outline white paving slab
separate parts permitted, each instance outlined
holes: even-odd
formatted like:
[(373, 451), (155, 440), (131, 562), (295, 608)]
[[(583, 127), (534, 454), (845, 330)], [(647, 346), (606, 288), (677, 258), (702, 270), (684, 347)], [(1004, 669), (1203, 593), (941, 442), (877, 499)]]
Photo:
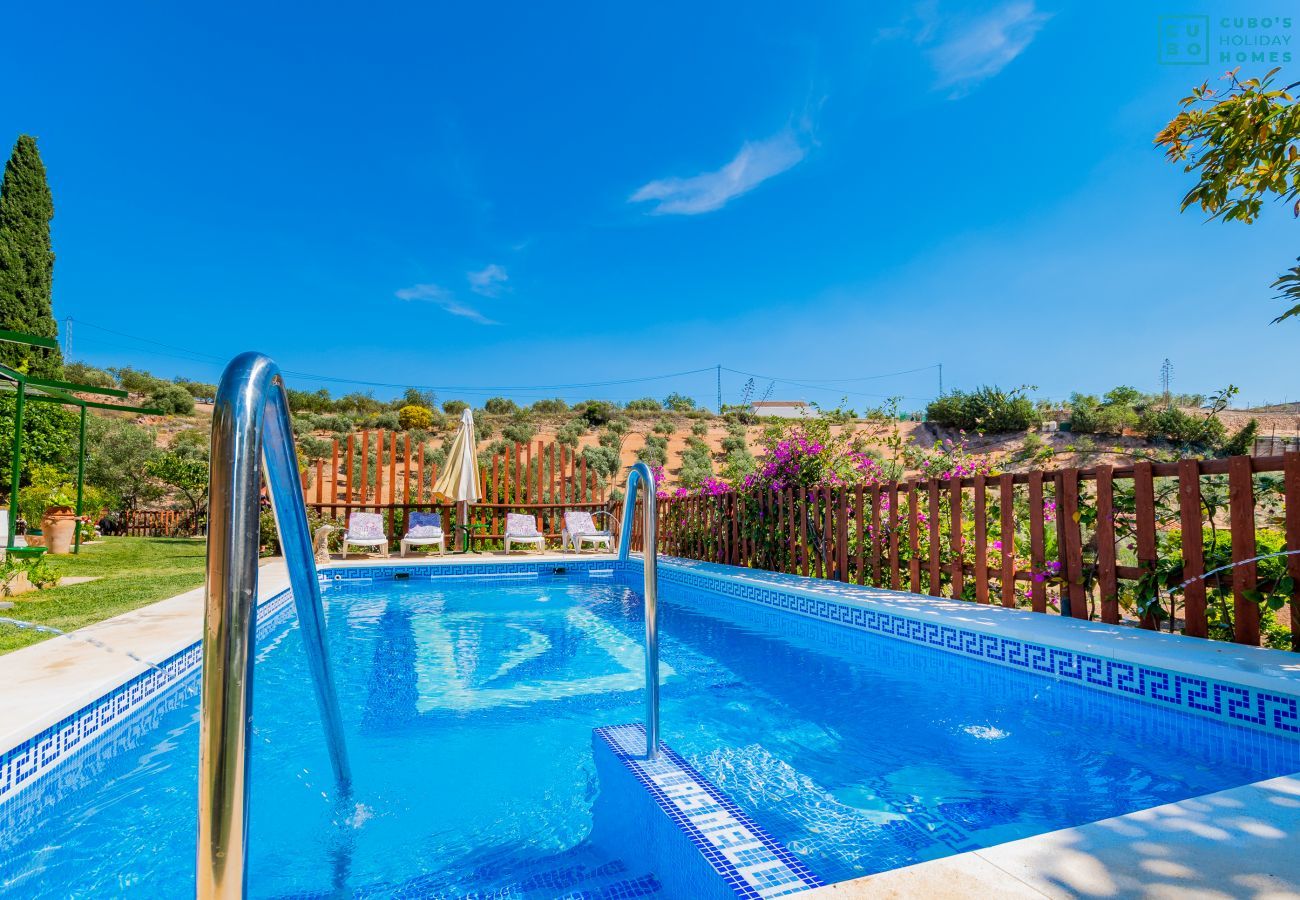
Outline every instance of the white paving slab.
[(949, 857), (842, 883), (801, 895), (809, 900), (904, 897), (947, 898), (1026, 897), (1072, 898), (1077, 897), (1147, 900), (1182, 898), (1277, 900), (1300, 897), (1300, 856), (1294, 851), (1300, 831), (1300, 776), (1286, 776)]

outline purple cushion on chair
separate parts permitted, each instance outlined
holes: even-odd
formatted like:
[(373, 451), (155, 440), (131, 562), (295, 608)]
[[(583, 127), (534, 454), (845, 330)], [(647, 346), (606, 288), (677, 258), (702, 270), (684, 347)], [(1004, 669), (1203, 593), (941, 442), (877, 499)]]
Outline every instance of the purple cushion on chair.
[(536, 525), (535, 517), (527, 514), (519, 513), (508, 513), (506, 517), (506, 535), (513, 537), (532, 537), (540, 535)]
[(406, 537), (411, 538), (436, 537), (441, 536), (441, 516), (436, 513), (428, 513), (416, 511), (409, 514)]
[(592, 514), (584, 511), (569, 511), (564, 514), (566, 528), (571, 536), (595, 534), (599, 533), (599, 529), (595, 526)]
[(383, 529), (381, 513), (370, 513), (358, 512), (352, 514), (349, 519), (347, 536), (368, 540), (382, 539), (386, 537)]

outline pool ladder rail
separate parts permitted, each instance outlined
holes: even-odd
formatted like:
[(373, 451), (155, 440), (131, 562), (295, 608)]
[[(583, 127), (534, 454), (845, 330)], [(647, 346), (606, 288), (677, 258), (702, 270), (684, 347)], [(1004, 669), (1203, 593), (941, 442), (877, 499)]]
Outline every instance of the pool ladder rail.
[(659, 756), (659, 655), (657, 609), (657, 570), (658, 526), (656, 485), (653, 473), (645, 462), (637, 462), (632, 467), (627, 480), (619, 539), (618, 559), (626, 562), (629, 558), (638, 486), (643, 494), (643, 530), (645, 641), (646, 693), (646, 759), (653, 760)]
[(243, 898), (247, 883), (246, 847), (249, 798), (249, 754), (258, 585), (261, 472), (264, 468), (317, 701), (340, 798), (350, 795), (351, 776), (337, 696), (326, 647), (325, 620), (308, 527), (287, 396), (278, 367), (267, 356), (250, 352), (234, 358), (224, 372), (216, 395), (212, 423), (209, 523), (202, 647), (196, 895), (201, 898)]

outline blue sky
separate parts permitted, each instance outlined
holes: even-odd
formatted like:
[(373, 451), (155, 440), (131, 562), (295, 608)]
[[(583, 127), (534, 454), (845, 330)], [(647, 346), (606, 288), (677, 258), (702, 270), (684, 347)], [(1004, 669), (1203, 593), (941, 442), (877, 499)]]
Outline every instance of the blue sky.
[[(1300, 398), (1291, 365), (1300, 324), (1268, 325), (1278, 310), (1268, 284), (1295, 259), (1300, 225), (1276, 205), (1255, 226), (1209, 224), (1177, 207), (1191, 181), (1150, 145), (1191, 85), (1220, 75), (1227, 65), (1162, 66), (1157, 57), (1159, 8), (1129, 3), (756, 3), (707, 9), (698, 4), (410, 4), (401, 10), (324, 2), (289, 11), (274, 4), (24, 4), (6, 14), (13, 34), (4, 57), (0, 137), (37, 134), (55, 194), (56, 314), (74, 319), (73, 357), (212, 380), (234, 352), (259, 348), (289, 371), (391, 384), (420, 383), (480, 401), (462, 385), (514, 395), (629, 398), (678, 390), (714, 404), (713, 371), (657, 381), (555, 390), (550, 385), (614, 381), (721, 366), (781, 379), (772, 396), (866, 407), (891, 394), (916, 407), (937, 391), (937, 370), (867, 378), (942, 363), (945, 386), (1032, 384), (1051, 397), (1125, 382), (1155, 390), (1162, 359), (1173, 360), (1176, 390), (1208, 391), (1233, 381), (1251, 401)], [(1210, 14), (1212, 42), (1221, 16), (1243, 7), (1182, 3), (1175, 12)], [(725, 372), (724, 401), (736, 402), (746, 376)], [(297, 387), (356, 387), (295, 377)]]

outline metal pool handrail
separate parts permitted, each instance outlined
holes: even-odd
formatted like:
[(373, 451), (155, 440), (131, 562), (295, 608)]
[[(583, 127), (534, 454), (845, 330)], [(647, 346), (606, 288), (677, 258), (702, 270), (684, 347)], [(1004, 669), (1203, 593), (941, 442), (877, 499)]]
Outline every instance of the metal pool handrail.
[(335, 686), (326, 649), (325, 622), (309, 534), (287, 397), (277, 365), (266, 356), (249, 352), (234, 358), (224, 371), (215, 401), (212, 423), (210, 499), (201, 680), (197, 872), (196, 893), (199, 898), (240, 898), (246, 889), (246, 845), (249, 796), (249, 735), (251, 725), (260, 525), (260, 468), (264, 463), (268, 490), (272, 502), (335, 778), (341, 795), (349, 794), (351, 777)]
[(654, 475), (646, 463), (637, 461), (632, 467), (628, 477), (619, 540), (618, 559), (623, 562), (629, 558), (636, 495), (638, 486), (644, 491), (643, 512), (644, 574), (646, 690), (646, 721), (647, 759), (654, 760), (659, 756), (659, 659), (657, 617), (657, 520), (656, 487)]

